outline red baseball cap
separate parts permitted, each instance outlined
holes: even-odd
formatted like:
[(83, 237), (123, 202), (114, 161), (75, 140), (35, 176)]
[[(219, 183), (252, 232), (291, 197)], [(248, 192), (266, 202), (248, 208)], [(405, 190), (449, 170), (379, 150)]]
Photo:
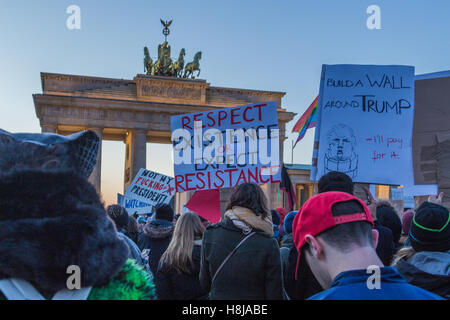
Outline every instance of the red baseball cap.
[[(295, 279), (297, 276), (302, 246), (306, 243), (306, 236), (308, 235), (315, 236), (331, 228), (340, 224), (358, 221), (365, 221), (370, 222), (373, 228), (374, 225), (370, 211), (364, 202), (358, 198), (348, 193), (335, 191), (318, 194), (309, 199), (300, 209), (293, 222), (293, 240), (298, 252), (298, 256)], [(342, 215), (337, 216), (333, 215), (332, 208), (334, 204), (354, 200), (360, 203), (364, 210), (364, 212)]]

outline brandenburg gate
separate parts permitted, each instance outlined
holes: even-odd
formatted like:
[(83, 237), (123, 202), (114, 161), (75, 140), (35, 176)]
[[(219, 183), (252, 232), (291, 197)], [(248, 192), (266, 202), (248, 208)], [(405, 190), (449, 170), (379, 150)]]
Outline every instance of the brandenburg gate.
[[(207, 111), (217, 108), (231, 107), (262, 102), (276, 101), (278, 108), (278, 119), (280, 134), (280, 159), (283, 159), (283, 142), (285, 138), (285, 125), (296, 115), (282, 108), (283, 92), (229, 88), (212, 86), (204, 80), (194, 78), (200, 75), (200, 60), (203, 52), (198, 52), (194, 55), (193, 60), (185, 65), (184, 60), (186, 50), (182, 48), (176, 61), (171, 59), (171, 47), (167, 41), (172, 21), (161, 20), (165, 41), (158, 46), (158, 58), (153, 60), (150, 55), (150, 50), (144, 46), (144, 74), (138, 74), (131, 80), (87, 76), (47, 73), (41, 73), (42, 93), (33, 95), (36, 113), (43, 132), (50, 132), (65, 135), (88, 129), (93, 131), (103, 140), (123, 141), (126, 147), (125, 158), (124, 189), (129, 185), (139, 170), (146, 167), (146, 143), (171, 143), (170, 117), (174, 115)], [(89, 179), (100, 194), (101, 188), (101, 148), (100, 146), (97, 164)], [(277, 203), (275, 197), (279, 188), (278, 184), (262, 186), (269, 200), (269, 205)], [(177, 196), (177, 210), (186, 199), (187, 192)]]
[[(140, 168), (146, 168), (146, 143), (171, 143), (170, 117), (179, 114), (202, 112), (216, 108), (231, 107), (253, 103), (272, 101), (276, 101), (278, 105), (278, 119), (280, 131), (280, 156), (283, 157), (283, 142), (285, 138), (285, 126), (296, 114), (286, 111), (282, 106), (282, 98), (286, 93), (281, 92), (227, 88), (212, 86), (204, 80), (139, 74), (130, 80), (50, 73), (41, 73), (42, 93), (33, 95), (36, 113), (43, 132), (51, 132), (65, 135), (88, 129), (92, 130), (103, 140), (123, 141), (126, 147), (125, 160), (124, 188), (128, 186)], [(93, 185), (100, 191), (101, 163), (101, 147), (97, 164), (90, 178)], [(278, 185), (272, 185), (272, 187), (265, 186), (264, 189), (270, 200), (274, 203)]]

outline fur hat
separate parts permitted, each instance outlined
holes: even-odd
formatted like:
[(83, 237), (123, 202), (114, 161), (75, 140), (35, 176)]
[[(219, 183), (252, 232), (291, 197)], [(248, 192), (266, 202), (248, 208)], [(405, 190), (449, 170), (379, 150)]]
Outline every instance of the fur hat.
[(85, 176), (89, 177), (95, 166), (98, 152), (100, 139), (93, 131), (85, 131), (66, 136), (49, 133), (10, 133), (0, 129), (0, 171), (7, 172), (11, 170), (36, 169), (48, 171), (72, 170)]

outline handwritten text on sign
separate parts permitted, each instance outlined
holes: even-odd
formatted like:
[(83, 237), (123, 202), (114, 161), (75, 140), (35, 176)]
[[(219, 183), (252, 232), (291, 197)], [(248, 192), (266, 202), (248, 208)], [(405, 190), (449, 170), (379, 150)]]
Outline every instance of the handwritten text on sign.
[(131, 184), (127, 189), (125, 196), (125, 201), (132, 199), (138, 200), (151, 206), (155, 206), (162, 203), (168, 204), (175, 193), (174, 182), (174, 178), (141, 168)]
[(252, 182), (260, 184), (280, 182), (279, 143), (279, 138), (276, 102), (269, 102), (182, 115), (171, 117), (172, 138), (174, 154), (175, 184), (177, 192), (227, 188), (246, 182)]
[(383, 184), (402, 184), (409, 181), (408, 176), (412, 175), (412, 155), (411, 151), (412, 129), (414, 113), (414, 67), (404, 66), (342, 65), (323, 65), (322, 76), (319, 98), (318, 113), (318, 127), (315, 140), (320, 142), (317, 154), (317, 171), (312, 170), (311, 179), (316, 180), (329, 171), (340, 171), (346, 173), (356, 182), (363, 182)]

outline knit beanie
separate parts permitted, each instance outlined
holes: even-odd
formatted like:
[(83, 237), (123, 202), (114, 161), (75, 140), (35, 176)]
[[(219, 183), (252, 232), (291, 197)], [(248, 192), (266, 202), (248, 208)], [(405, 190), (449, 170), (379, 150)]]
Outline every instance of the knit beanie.
[(438, 204), (428, 202), (424, 202), (417, 210), (413, 218), (410, 230), (409, 236), (411, 244), (414, 250), (419, 251), (435, 251), (444, 252), (450, 250), (450, 215), (448, 209)]
[(299, 211), (292, 211), (285, 217), (284, 222), (284, 229), (286, 234), (292, 233), (292, 225), (295, 217), (298, 212)]

